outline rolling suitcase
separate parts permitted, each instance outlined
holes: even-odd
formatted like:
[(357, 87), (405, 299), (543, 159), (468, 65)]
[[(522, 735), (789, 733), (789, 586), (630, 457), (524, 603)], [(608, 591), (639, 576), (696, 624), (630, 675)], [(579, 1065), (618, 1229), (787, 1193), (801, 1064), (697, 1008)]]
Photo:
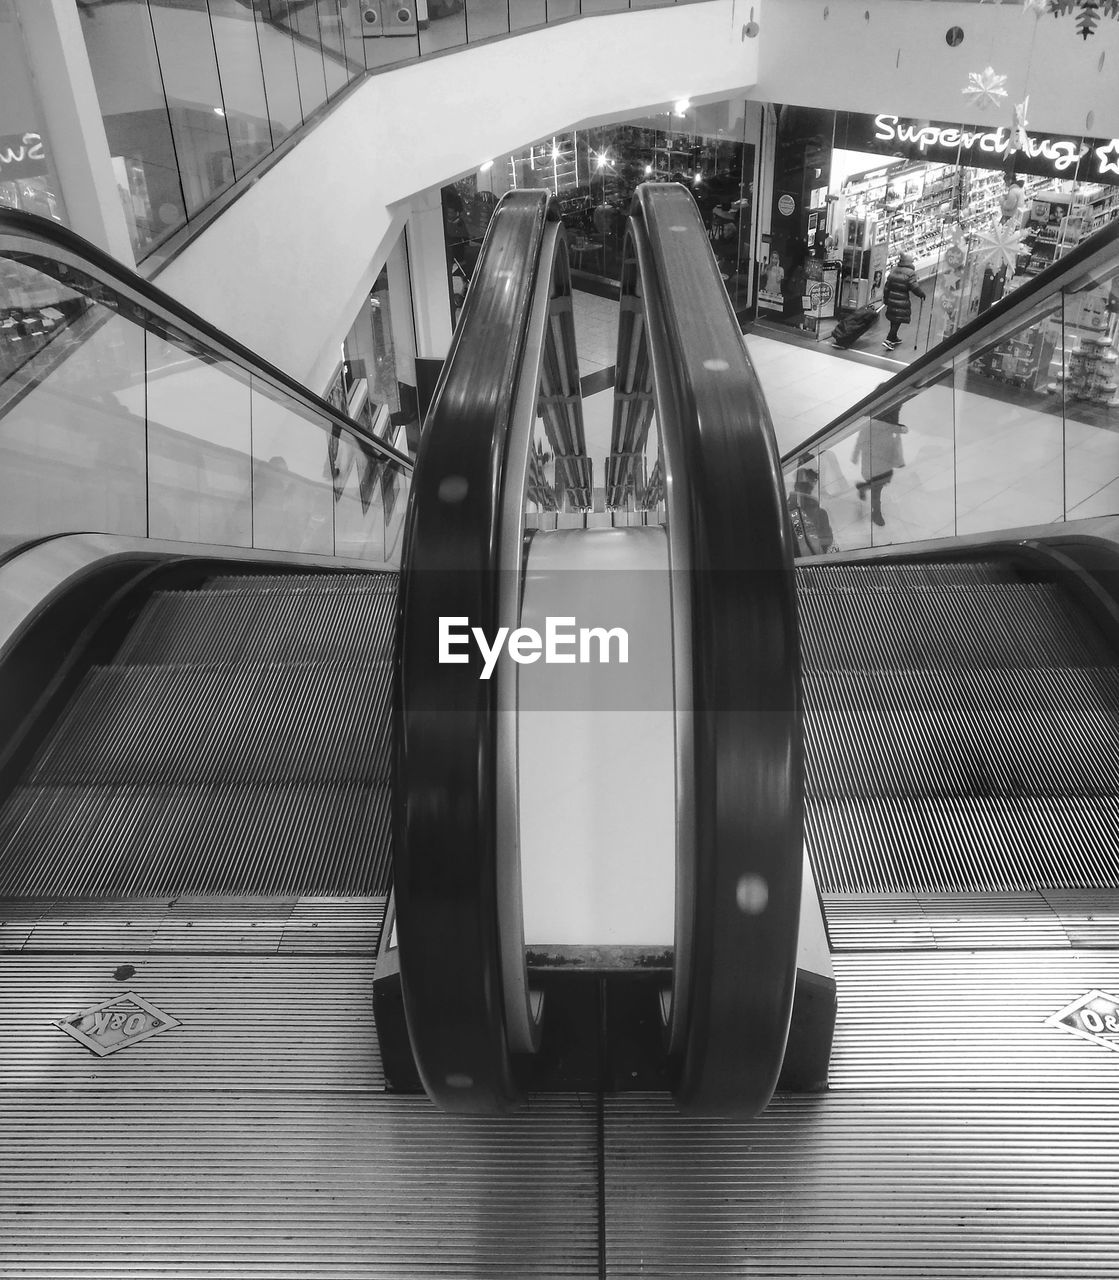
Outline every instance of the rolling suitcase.
[(841, 348), (847, 349), (875, 324), (881, 312), (881, 308), (871, 303), (855, 310), (842, 319), (831, 334), (831, 342)]

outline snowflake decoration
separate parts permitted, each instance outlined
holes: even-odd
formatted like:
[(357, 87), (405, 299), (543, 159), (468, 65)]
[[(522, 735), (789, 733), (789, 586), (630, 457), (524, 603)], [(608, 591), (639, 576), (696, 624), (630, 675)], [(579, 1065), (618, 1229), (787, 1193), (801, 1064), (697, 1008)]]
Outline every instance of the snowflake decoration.
[(999, 105), (999, 100), (1008, 96), (1005, 87), (1008, 76), (995, 73), (992, 67), (988, 66), (981, 72), (969, 72), (969, 84), (961, 92), (971, 100), (973, 105), (981, 109)]
[(976, 235), (978, 257), (981, 264), (996, 269), (1004, 264), (1011, 268), (1015, 266), (1017, 258), (1024, 250), (1025, 232), (1010, 225), (1001, 223)]

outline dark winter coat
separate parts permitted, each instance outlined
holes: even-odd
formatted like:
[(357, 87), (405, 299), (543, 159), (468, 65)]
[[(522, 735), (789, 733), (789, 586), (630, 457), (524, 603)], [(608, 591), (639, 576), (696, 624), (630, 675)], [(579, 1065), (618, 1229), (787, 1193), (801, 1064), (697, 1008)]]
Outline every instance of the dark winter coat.
[(915, 294), (923, 300), (926, 296), (924, 292), (916, 283), (916, 273), (913, 267), (899, 265), (892, 269), (886, 279), (883, 296), (887, 318), (892, 322), (896, 321), (904, 323), (911, 321), (911, 306), (910, 293)]

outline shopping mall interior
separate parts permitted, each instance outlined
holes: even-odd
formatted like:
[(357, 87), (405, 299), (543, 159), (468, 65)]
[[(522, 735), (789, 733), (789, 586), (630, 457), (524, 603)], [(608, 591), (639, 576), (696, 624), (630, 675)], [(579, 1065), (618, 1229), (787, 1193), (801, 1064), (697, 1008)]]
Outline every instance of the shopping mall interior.
[(540, 1277), (1083, 1278), (1119, 1275), (1114, 1226), (1119, 1032), (1119, 7), (1100, 0), (0, 0), (0, 1101), (8, 1150), (0, 1178), (0, 1273), (7, 1277)]

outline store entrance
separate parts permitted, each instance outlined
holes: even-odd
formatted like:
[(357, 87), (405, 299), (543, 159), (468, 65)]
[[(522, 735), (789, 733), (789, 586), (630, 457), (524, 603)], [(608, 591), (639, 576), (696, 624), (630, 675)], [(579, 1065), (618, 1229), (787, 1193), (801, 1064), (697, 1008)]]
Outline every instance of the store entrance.
[[(773, 208), (759, 263), (758, 321), (823, 345), (907, 363), (952, 334), (1119, 214), (1119, 186), (1110, 181), (1108, 166), (1094, 160), (1108, 149), (1091, 139), (1068, 140), (1022, 135), (1011, 150), (1009, 129), (989, 131), (876, 116), (779, 108)], [(912, 289), (901, 288), (902, 303), (888, 308), (891, 273), (900, 265), (912, 268)]]

